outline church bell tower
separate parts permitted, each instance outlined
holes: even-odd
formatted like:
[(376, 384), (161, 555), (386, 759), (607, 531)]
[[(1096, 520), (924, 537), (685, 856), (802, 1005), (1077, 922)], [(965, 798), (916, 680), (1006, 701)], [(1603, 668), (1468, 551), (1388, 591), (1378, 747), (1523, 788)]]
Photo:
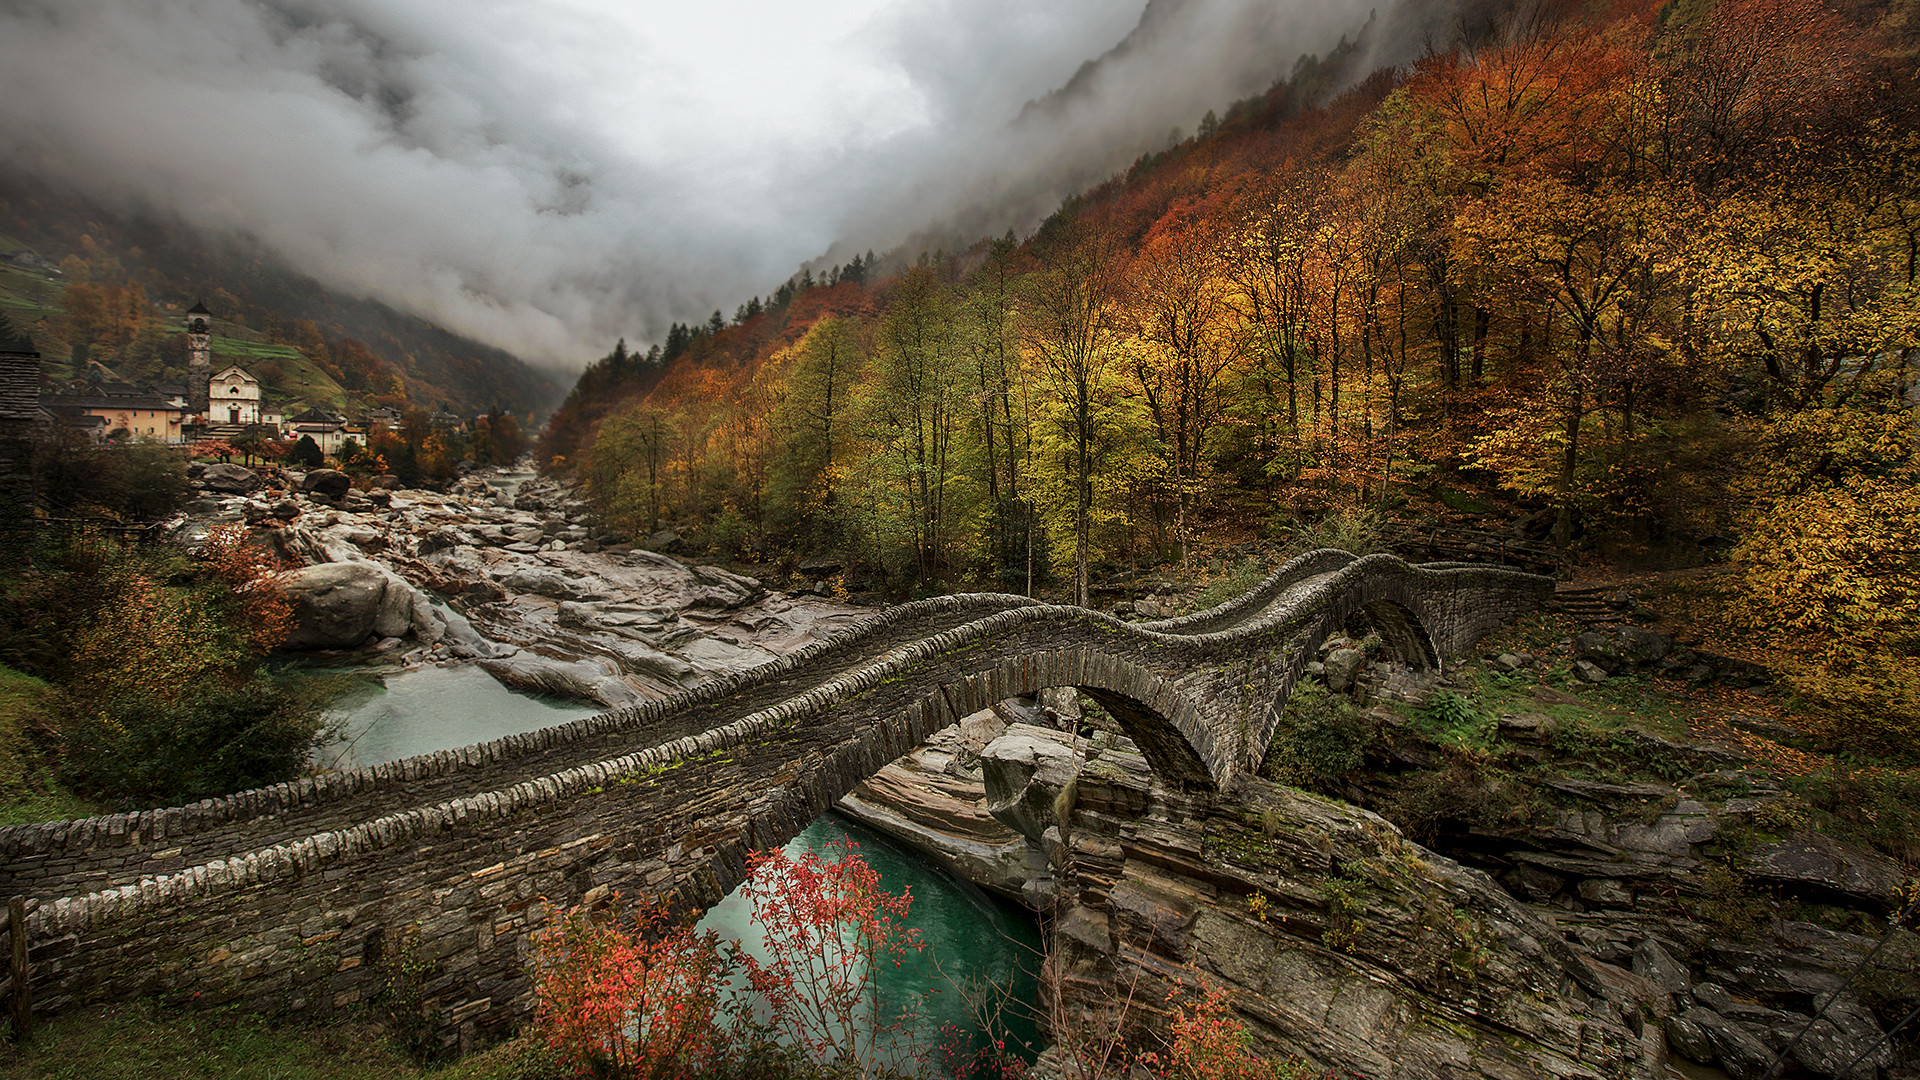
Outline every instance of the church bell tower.
[(193, 416), (204, 416), (208, 408), (208, 386), (211, 374), (211, 313), (200, 300), (186, 314), (186, 327), (189, 353), (188, 362), (187, 393), (189, 413)]

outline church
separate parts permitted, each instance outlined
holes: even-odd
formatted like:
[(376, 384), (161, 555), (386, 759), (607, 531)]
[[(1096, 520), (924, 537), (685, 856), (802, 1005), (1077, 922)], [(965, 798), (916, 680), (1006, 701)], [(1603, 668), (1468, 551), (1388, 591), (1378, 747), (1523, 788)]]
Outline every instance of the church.
[(211, 313), (201, 301), (187, 311), (189, 422), (203, 423), (211, 434), (226, 434), (222, 429), (240, 429), (263, 422), (262, 387), (258, 379), (239, 365), (230, 365), (216, 374), (211, 370)]

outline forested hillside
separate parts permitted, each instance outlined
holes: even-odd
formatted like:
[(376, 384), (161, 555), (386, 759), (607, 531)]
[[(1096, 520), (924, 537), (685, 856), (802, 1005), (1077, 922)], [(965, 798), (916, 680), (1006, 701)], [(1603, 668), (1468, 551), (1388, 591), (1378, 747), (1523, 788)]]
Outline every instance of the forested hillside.
[(346, 298), (233, 242), (202, 236), (183, 224), (142, 210), (103, 206), (16, 174), (0, 177), (0, 312), (32, 337), (50, 375), (79, 377), (97, 363), (132, 381), (179, 381), (184, 377), (185, 345), (179, 333), (181, 311), (203, 298), (216, 315), (216, 356), (261, 369), (271, 393), (329, 409), (377, 405), (449, 409), (470, 415), (497, 406), (527, 412), (546, 409), (561, 396), (551, 379), (504, 351), (471, 341), (373, 301)]
[(1329, 517), (1406, 517), (1491, 500), (1534, 519), (1570, 555), (1674, 566), (1728, 557), (1738, 570), (1720, 616), (1766, 634), (1801, 691), (1910, 735), (1920, 731), (1920, 597), (1920, 464), (1910, 392), (1920, 334), (1920, 129), (1915, 126), (1915, 10), (1910, 0), (1830, 9), (1809, 0), (1726, 0), (1662, 5), (1629, 0), (1604, 7), (1528, 8), (1435, 49), (1410, 70), (1375, 73), (1328, 100), (1323, 69), (1202, 122), (1200, 134), (1069, 201), (1032, 238), (860, 263), (792, 282), (638, 356), (622, 347), (588, 371), (542, 444), (550, 466), (579, 475), (606, 516), (639, 533), (669, 522), (723, 553), (749, 550), (780, 559), (830, 552), (886, 573), (901, 591), (979, 584), (1023, 589), (1030, 555), (1084, 598), (1089, 564), (1182, 560), (1212, 525), (1296, 529)]

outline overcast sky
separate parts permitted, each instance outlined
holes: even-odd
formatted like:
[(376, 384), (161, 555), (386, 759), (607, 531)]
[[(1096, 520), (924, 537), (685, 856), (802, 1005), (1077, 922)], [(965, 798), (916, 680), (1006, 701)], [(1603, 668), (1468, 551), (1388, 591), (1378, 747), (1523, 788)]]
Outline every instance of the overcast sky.
[(1011, 186), (1031, 188), (1068, 157), (1131, 156), (1144, 143), (1282, 75), (1301, 51), (1322, 51), (1365, 19), (1367, 0), (1156, 0), (1152, 40), (1104, 68), (1091, 93), (1047, 121), (1009, 128), (1024, 104), (1053, 90), (1140, 25), (1146, 0), (38, 0), (0, 0), (0, 151), (39, 173), (97, 196), (142, 198), (205, 228), (244, 232), (327, 285), (382, 300), (540, 363), (571, 369), (607, 350), (615, 336), (654, 341), (670, 319), (691, 320), (769, 290), (831, 246), (876, 247)]

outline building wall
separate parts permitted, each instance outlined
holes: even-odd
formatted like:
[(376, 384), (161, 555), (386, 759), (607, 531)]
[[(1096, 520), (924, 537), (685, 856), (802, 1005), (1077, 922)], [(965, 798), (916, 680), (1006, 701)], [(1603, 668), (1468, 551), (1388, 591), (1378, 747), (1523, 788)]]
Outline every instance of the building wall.
[(162, 409), (91, 408), (87, 410), (89, 415), (101, 417), (106, 423), (104, 435), (123, 428), (137, 437), (177, 443), (182, 441), (182, 414), (178, 411)]
[(208, 422), (214, 424), (256, 424), (261, 422), (260, 386), (257, 382), (251, 383), (237, 377), (215, 378), (209, 383), (208, 404)]

